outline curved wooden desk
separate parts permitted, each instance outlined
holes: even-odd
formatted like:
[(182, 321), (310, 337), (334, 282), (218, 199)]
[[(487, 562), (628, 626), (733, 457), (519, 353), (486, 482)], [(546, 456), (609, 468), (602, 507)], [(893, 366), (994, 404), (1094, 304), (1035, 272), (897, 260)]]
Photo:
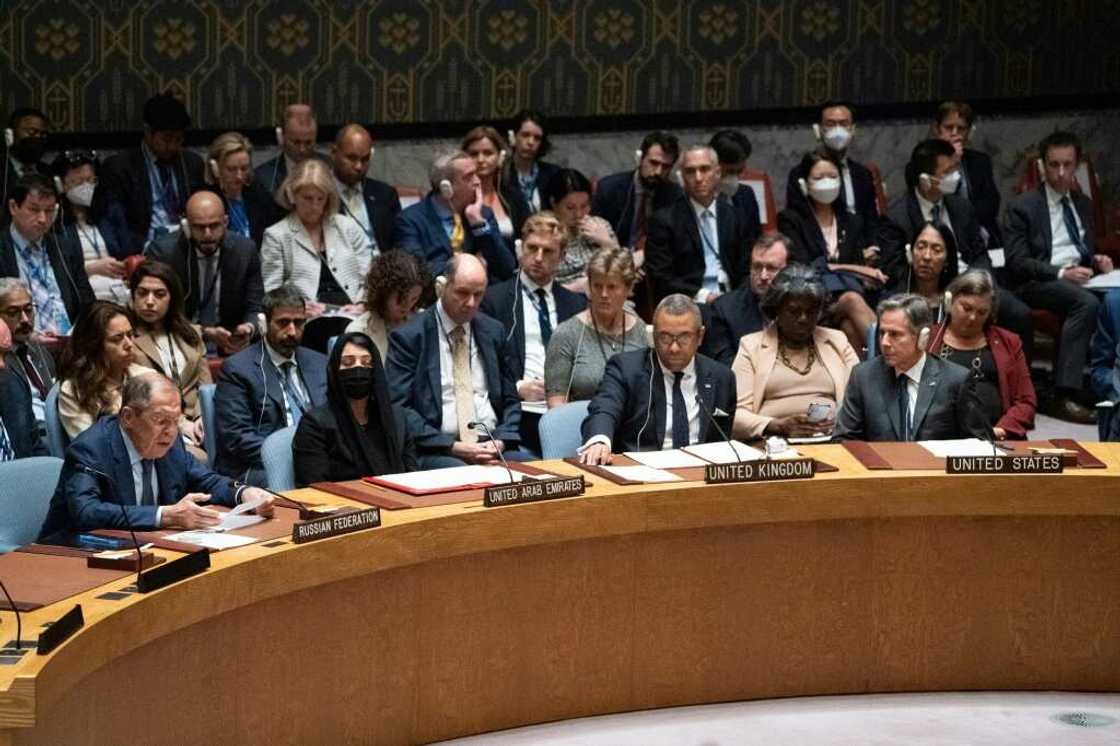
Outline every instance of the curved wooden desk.
[[(212, 571), (152, 594), (115, 602), (94, 600), (106, 587), (81, 596), (88, 626), (58, 650), (0, 670), (0, 743), (416, 743), (565, 718), (631, 710), (754, 698), (844, 693), (989, 689), (1120, 690), (1120, 445), (1089, 445), (1110, 468), (1049, 477), (952, 477), (930, 472), (867, 472), (837, 445), (805, 449), (842, 469), (808, 482), (707, 487), (701, 484), (620, 488), (598, 479), (584, 498), (486, 510), (477, 503), (383, 513), (384, 527), (298, 547), (256, 545), (215, 555)], [(73, 604), (74, 599), (25, 615), (31, 633)], [(11, 614), (4, 613), (4, 640), (14, 631)]]

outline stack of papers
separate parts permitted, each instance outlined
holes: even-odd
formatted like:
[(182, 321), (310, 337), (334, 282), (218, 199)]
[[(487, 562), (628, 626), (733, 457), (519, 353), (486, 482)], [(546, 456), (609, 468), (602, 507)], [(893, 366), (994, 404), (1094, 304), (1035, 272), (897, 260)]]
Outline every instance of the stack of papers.
[(919, 444), (933, 455), (940, 458), (947, 458), (951, 456), (964, 457), (1006, 455), (1006, 452), (996, 447), (990, 442), (975, 438), (929, 441), (919, 441)]
[[(469, 465), (465, 466), (416, 472), (392, 474), (365, 478), (370, 482), (413, 494), (424, 494), (475, 488), (511, 483), (510, 474), (504, 466)], [(513, 482), (519, 482), (530, 476), (517, 471), (512, 471)], [(549, 478), (554, 475), (548, 474), (538, 478)]]
[(165, 538), (169, 540), (216, 550), (223, 550), (242, 546), (253, 543), (258, 540), (252, 537), (205, 530), (193, 530), (169, 535)]
[(653, 451), (625, 452), (624, 455), (642, 465), (656, 469), (665, 469), (699, 467), (705, 466), (708, 462), (682, 449), (667, 449), (669, 450)]
[(636, 466), (617, 466), (606, 465), (598, 467), (619, 478), (639, 482), (661, 482), (684, 481), (681, 477), (664, 470), (642, 465)]
[[(684, 450), (710, 463), (717, 464), (726, 464), (747, 461), (761, 460), (767, 457), (764, 452), (738, 441), (718, 441), (714, 442), (687, 446)], [(799, 458), (800, 454), (794, 449), (787, 447), (783, 452), (771, 454), (771, 458), (780, 459)]]

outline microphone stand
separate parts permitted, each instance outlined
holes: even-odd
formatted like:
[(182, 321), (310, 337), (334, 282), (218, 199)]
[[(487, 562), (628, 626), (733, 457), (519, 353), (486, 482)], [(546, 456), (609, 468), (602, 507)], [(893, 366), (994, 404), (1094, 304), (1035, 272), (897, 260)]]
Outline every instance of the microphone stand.
[(734, 443), (718, 423), (714, 416), (707, 408), (700, 394), (696, 393), (695, 399), (700, 409), (729, 446), (739, 464), (743, 463), (742, 459), (734, 445)]
[(468, 423), (468, 428), (473, 430), (482, 429), (492, 443), (495, 443), (495, 450), (501, 462), (505, 468), (509, 477), (510, 485), (515, 484), (512, 470), (507, 462), (501, 448), (496, 447), (496, 441), (490, 428), (484, 423), (480, 421), (473, 421)]
[(75, 463), (75, 467), (80, 471), (96, 478), (109, 493), (111, 498), (117, 503), (136, 550), (137, 562), (137, 587), (140, 587), (143, 562), (142, 551), (124, 504), (118, 498), (112, 478), (108, 474), (82, 463)]
[(21, 650), (22, 624), (21, 614), (15, 602), (2, 582), (0, 580), (0, 590), (2, 590), (15, 616), (17, 627), (17, 632), (15, 640), (15, 650)]

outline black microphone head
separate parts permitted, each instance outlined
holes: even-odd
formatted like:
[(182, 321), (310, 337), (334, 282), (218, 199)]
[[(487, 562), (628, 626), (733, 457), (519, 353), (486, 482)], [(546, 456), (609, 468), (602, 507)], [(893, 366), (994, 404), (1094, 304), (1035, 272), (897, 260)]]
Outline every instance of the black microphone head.
[(475, 421), (472, 421), (467, 423), (467, 427), (470, 429), (477, 429), (479, 426), (481, 424)]

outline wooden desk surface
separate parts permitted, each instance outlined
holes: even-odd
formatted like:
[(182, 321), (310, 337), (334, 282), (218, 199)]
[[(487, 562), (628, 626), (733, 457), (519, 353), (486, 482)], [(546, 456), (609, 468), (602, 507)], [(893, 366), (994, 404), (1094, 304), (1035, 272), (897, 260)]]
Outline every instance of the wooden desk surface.
[[(1061, 476), (950, 477), (935, 472), (868, 472), (839, 445), (804, 447), (804, 451), (841, 469), (810, 481), (721, 486), (687, 483), (621, 487), (595, 477), (585, 497), (492, 509), (473, 503), (381, 513), (383, 527), (297, 547), (254, 545), (213, 555), (211, 571), (155, 593), (112, 601), (95, 597), (130, 584), (128, 578), (23, 616), (24, 639), (35, 639), (44, 624), (81, 602), (87, 627), (48, 657), (28, 653), (19, 664), (0, 667), (0, 743), (120, 743), (129, 729), (145, 742), (317, 742), (416, 743), (545, 721), (627, 710), (764, 697), (840, 693), (982, 689), (1120, 690), (1120, 444), (1086, 444), (1107, 470), (1073, 470)], [(309, 489), (292, 495), (335, 504), (347, 501)], [(14, 616), (2, 612), (0, 636), (14, 638)], [(546, 462), (556, 473), (581, 473), (563, 462)]]

